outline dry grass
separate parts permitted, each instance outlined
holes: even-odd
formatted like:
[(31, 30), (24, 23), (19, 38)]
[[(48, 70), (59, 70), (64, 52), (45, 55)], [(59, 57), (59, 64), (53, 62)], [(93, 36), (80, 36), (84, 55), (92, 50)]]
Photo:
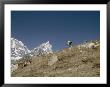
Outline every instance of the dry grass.
[(24, 67), (20, 67), (19, 65), (19, 68), (11, 74), (14, 77), (96, 77), (100, 76), (100, 47), (98, 47), (95, 49), (89, 49), (85, 48), (79, 49), (77, 47), (73, 47), (70, 49), (71, 48), (67, 48), (55, 53), (54, 54), (55, 55), (57, 56), (58, 60), (53, 63), (52, 65), (48, 65), (49, 60), (52, 58), (53, 58), (53, 54), (48, 54), (49, 55), (37, 56), (33, 57), (31, 61), (32, 61), (31, 64), (28, 65)]

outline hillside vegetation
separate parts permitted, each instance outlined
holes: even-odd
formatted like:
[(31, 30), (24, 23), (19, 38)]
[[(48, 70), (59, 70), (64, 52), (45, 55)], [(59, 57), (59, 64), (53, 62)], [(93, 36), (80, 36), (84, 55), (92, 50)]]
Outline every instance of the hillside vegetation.
[(99, 77), (100, 75), (100, 45), (94, 48), (87, 48), (83, 47), (79, 48), (78, 46), (75, 46), (63, 49), (57, 52), (45, 55), (38, 56), (34, 56), (31, 58), (25, 58), (17, 61), (18, 68), (11, 73), (11, 76), (14, 77)]

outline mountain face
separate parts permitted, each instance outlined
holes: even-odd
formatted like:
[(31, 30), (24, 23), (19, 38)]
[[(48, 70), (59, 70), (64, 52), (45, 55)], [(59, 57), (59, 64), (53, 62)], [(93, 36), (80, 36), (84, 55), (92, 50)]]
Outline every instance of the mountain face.
[(22, 42), (17, 40), (18, 39), (11, 38), (11, 58), (12, 60), (16, 60), (21, 58), (25, 55), (31, 52)]
[(11, 60), (17, 60), (23, 58), (25, 56), (30, 55), (28, 56), (40, 55), (52, 53), (52, 46), (49, 42), (48, 40), (46, 43), (44, 43), (30, 51), (22, 42), (17, 40), (18, 39), (11, 38)]
[(49, 42), (48, 40), (47, 42), (42, 44), (39, 46), (35, 48), (31, 51), (32, 55), (41, 55), (46, 54), (53, 53), (52, 50), (52, 46)]
[[(100, 42), (96, 41), (92, 42), (87, 42), (83, 44), (84, 43), (74, 46), (72, 46), (68, 48), (64, 48), (63, 50), (59, 50), (58, 52), (55, 52), (51, 54), (44, 55), (31, 57), (32, 60), (28, 60), (28, 58), (17, 62), (17, 64), (12, 66), (12, 70), (13, 71), (11, 74), (12, 77), (100, 77)], [(46, 50), (46, 46), (47, 48), (49, 44), (49, 41), (46, 45), (46, 42), (44, 46), (44, 44), (42, 44), (35, 49), (34, 50), (34, 51), (39, 52), (39, 49), (44, 47)], [(78, 46), (80, 46), (80, 50), (79, 48)], [(43, 48), (42, 51), (44, 51)]]

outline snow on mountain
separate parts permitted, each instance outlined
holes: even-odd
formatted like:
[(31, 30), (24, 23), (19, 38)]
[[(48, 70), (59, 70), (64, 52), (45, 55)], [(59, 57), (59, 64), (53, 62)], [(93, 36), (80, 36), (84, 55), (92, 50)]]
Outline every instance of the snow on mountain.
[(48, 40), (46, 43), (42, 43), (41, 45), (33, 49), (31, 52), (33, 55), (41, 55), (46, 54), (53, 53), (52, 48), (52, 46)]
[(31, 52), (22, 42), (17, 40), (18, 39), (11, 38), (11, 60), (17, 60), (21, 58), (26, 54), (30, 53)]
[(29, 56), (40, 55), (46, 54), (53, 53), (52, 50), (52, 46), (48, 40), (46, 43), (43, 43), (39, 46), (30, 51), (22, 42), (17, 40), (18, 39), (11, 38), (11, 60), (17, 60), (22, 58), (27, 55)]

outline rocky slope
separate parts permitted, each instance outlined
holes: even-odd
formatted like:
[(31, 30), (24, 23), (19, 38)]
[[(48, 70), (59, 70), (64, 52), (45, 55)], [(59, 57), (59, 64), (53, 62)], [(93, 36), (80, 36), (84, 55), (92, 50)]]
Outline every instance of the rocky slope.
[(38, 56), (46, 54), (53, 53), (52, 50), (52, 46), (49, 42), (48, 40), (46, 43), (43, 43), (32, 50), (30, 50), (20, 41), (14, 38), (11, 38), (11, 69), (12, 73), (15, 69), (17, 69), (18, 66), (16, 66), (16, 62), (19, 60), (25, 60), (23, 59), (27, 60), (31, 58), (31, 57)]
[(68, 48), (63, 49), (57, 52), (46, 54), (39, 56), (34, 56), (29, 59), (25, 59), (25, 58), (18, 61), (17, 62), (16, 66), (18, 66), (18, 68), (14, 71), (12, 72), (11, 76), (14, 77), (96, 77), (100, 76), (100, 42), (98, 41), (91, 41), (93, 42), (89, 42), (79, 45)]

